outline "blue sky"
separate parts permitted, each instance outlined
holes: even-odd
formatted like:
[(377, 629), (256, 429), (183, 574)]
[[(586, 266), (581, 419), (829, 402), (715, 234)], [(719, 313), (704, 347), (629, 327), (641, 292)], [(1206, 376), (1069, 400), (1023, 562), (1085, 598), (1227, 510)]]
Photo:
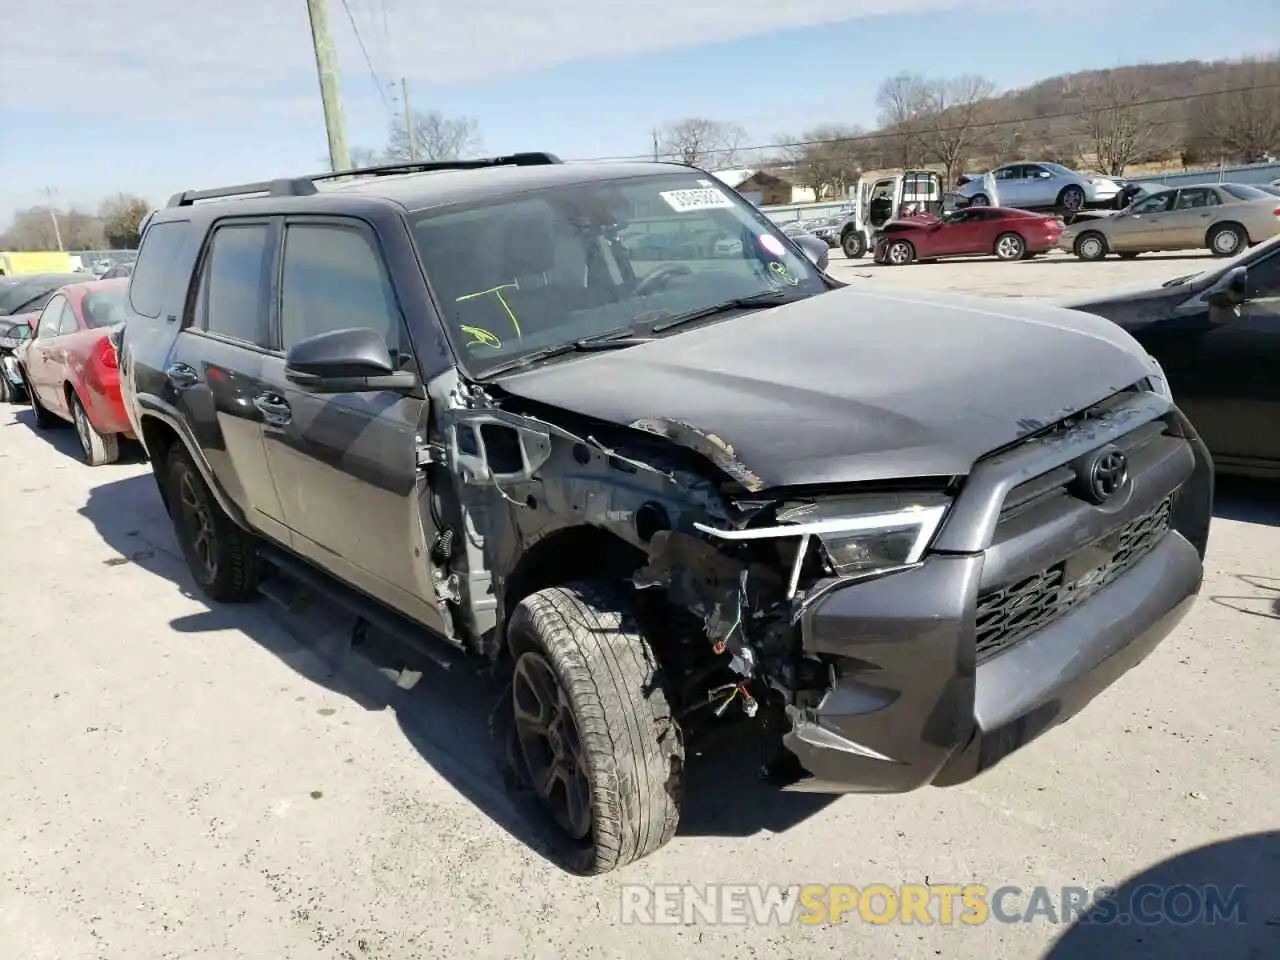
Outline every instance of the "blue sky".
[[(381, 147), (391, 119), (348, 18), (353, 18), (393, 111), (399, 109), (390, 82), (407, 75), (413, 107), (477, 119), (487, 152), (545, 148), (568, 158), (641, 154), (650, 148), (652, 128), (683, 117), (704, 116), (740, 124), (757, 144), (824, 123), (873, 125), (876, 86), (902, 69), (938, 77), (979, 72), (1007, 90), (1059, 73), (1138, 62), (1223, 58), (1272, 53), (1280, 46), (1280, 5), (1271, 0), (1221, 0), (1210, 7), (1185, 0), (801, 0), (485, 0), (480, 11), (457, 6), (441, 21), (416, 0), (330, 0), (330, 19), (339, 53), (344, 111), (351, 144)], [(7, 38), (0, 112), (0, 223), (18, 207), (43, 202), (47, 186), (60, 204), (92, 205), (116, 190), (136, 191), (157, 204), (175, 190), (321, 169), (327, 150), (303, 0), (227, 0), (201, 8), (159, 0), (65, 0), (23, 11), (32, 28)]]

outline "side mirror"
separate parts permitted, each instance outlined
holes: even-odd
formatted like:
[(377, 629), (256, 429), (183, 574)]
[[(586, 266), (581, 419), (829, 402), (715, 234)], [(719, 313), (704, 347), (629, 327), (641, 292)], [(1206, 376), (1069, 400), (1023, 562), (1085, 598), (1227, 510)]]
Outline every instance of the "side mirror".
[(320, 334), (296, 343), (288, 352), (285, 359), (285, 377), (303, 390), (320, 393), (362, 392), (409, 389), (416, 385), (418, 378), (410, 371), (398, 370), (394, 365), (383, 337), (369, 328), (350, 328)]
[(1240, 307), (1248, 298), (1248, 283), (1247, 268), (1242, 266), (1232, 269), (1221, 282), (1204, 297), (1209, 307), (1209, 317), (1212, 322), (1220, 324), (1230, 322), (1240, 316)]
[(825, 271), (829, 262), (830, 251), (826, 241), (810, 235), (791, 238), (800, 247), (810, 261), (821, 271)]

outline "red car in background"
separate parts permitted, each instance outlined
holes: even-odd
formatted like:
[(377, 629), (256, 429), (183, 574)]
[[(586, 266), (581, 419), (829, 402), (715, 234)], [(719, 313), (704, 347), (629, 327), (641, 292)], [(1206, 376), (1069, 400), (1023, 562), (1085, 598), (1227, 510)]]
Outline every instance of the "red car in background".
[(1057, 218), (1016, 209), (996, 207), (969, 207), (937, 216), (926, 213), (886, 223), (878, 235), (874, 248), (874, 261), (881, 264), (904, 265), (916, 261), (962, 256), (991, 256), (1010, 261), (1025, 259), (1047, 252), (1055, 247), (1064, 229), (1064, 223)]
[(116, 350), (108, 336), (111, 327), (123, 321), (129, 278), (71, 284), (60, 289), (45, 306), (34, 326), (31, 339), (21, 346), (19, 360), (37, 427), (46, 429), (62, 420), (74, 423), (86, 463), (95, 466), (118, 460), (120, 437), (134, 438), (120, 395)]

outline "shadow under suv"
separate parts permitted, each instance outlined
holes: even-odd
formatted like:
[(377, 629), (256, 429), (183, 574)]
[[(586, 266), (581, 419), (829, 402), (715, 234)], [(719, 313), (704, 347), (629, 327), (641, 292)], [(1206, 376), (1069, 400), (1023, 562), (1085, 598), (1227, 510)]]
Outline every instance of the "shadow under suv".
[(364, 621), (424, 645), (445, 640), (494, 665), (506, 682), (494, 725), (514, 782), (534, 791), (558, 825), (552, 839), (570, 870), (602, 873), (652, 852), (675, 834), (686, 750), (703, 732), (735, 718), (757, 724), (768, 767), (786, 790), (894, 792), (967, 781), (1075, 712), (1148, 654), (1174, 628), (1199, 591), (1212, 501), (1212, 463), (1153, 362), (1128, 334), (1104, 319), (1049, 306), (857, 291), (827, 277), (761, 213), (699, 169), (663, 163), (564, 163), (542, 153), (331, 174), (177, 195), (145, 225), (120, 352), (125, 401), (195, 580), (212, 600), (241, 601), (272, 571), (324, 584)]

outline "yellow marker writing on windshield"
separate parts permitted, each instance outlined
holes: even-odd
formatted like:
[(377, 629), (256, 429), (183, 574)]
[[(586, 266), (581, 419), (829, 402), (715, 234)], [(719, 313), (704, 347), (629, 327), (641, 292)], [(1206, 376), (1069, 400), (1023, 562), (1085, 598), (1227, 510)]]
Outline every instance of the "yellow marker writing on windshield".
[(513, 283), (500, 285), (481, 291), (458, 297), (455, 302), (459, 303), (491, 294), (495, 295), (511, 322), (517, 337), (521, 337), (522, 333), (516, 316), (502, 294), (502, 290), (513, 288), (518, 289), (518, 285)]

